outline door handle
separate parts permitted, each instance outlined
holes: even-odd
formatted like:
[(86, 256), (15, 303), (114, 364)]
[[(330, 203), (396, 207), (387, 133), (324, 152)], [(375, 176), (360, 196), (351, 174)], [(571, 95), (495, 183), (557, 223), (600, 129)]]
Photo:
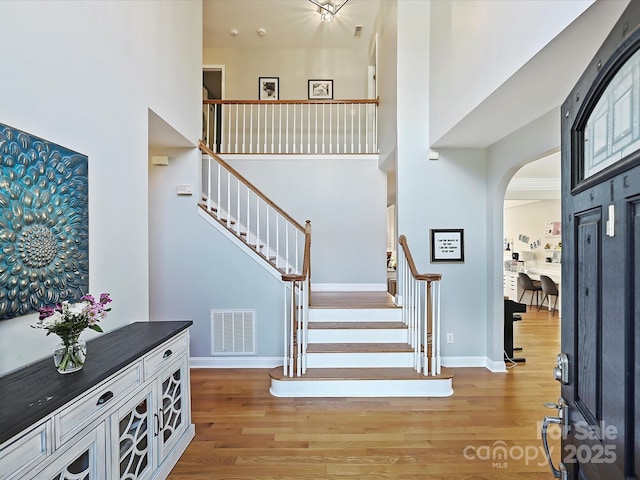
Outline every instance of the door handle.
[(546, 416), (542, 422), (541, 431), (542, 440), (545, 453), (548, 463), (550, 467), (555, 478), (560, 478), (561, 473), (559, 468), (556, 468), (551, 457), (548, 442), (548, 437), (547, 432), (548, 426), (552, 424), (556, 424), (561, 425), (563, 420), (560, 417)]
[(557, 469), (552, 460), (548, 440), (548, 427), (551, 425), (558, 425), (564, 430), (568, 425), (568, 406), (564, 398), (560, 397), (557, 403), (544, 403), (545, 407), (557, 409), (559, 415), (555, 416), (545, 416), (541, 426), (541, 434), (545, 455), (549, 465), (555, 478), (560, 478), (564, 480), (568, 478), (568, 473), (563, 463), (561, 461)]

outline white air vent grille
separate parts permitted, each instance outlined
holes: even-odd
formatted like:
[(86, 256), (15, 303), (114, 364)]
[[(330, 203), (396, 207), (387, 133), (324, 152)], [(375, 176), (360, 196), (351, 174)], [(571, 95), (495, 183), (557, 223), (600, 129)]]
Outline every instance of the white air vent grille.
[(227, 310), (211, 310), (211, 351), (212, 355), (224, 355), (255, 354), (255, 311)]

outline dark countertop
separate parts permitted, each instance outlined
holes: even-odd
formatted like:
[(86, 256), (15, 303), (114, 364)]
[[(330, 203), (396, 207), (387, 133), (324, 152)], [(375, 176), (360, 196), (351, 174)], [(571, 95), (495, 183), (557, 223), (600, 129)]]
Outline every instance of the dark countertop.
[(51, 356), (6, 375), (0, 378), (0, 445), (25, 429), (29, 427), (126, 366), (135, 361), (164, 342), (192, 325), (191, 321), (163, 321), (159, 322), (137, 322), (97, 337), (87, 342), (87, 359), (82, 370), (69, 374), (58, 374)]

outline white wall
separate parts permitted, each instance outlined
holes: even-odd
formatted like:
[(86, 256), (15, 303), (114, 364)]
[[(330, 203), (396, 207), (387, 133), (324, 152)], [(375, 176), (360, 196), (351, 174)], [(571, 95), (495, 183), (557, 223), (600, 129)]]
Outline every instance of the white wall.
[(379, 95), (378, 120), (378, 140), (380, 156), (380, 163), (383, 169), (387, 170), (391, 168), (395, 168), (397, 139), (397, 120), (398, 112), (397, 101), (398, 87), (397, 64), (398, 47), (397, 30), (397, 1), (382, 1), (376, 21), (376, 33), (378, 37), (378, 62), (376, 70), (376, 79)]
[[(89, 167), (89, 223), (90, 293), (108, 291), (113, 297), (113, 311), (101, 326), (108, 331), (134, 321), (149, 320), (148, 189), (148, 109), (154, 110), (192, 143), (196, 143), (200, 130), (201, 47), (201, 2), (166, 1), (162, 2), (131, 1), (127, 2), (98, 1), (86, 2), (69, 1), (39, 2), (3, 1), (0, 8), (3, 26), (0, 30), (0, 44), (6, 46), (0, 64), (2, 83), (0, 90), (0, 121), (87, 155)], [(0, 322), (0, 373), (7, 372), (50, 354), (58, 340), (28, 326), (36, 321), (36, 314)], [(82, 337), (91, 338), (89, 331)]]
[(487, 275), (485, 282), (487, 286), (487, 316), (488, 320), (487, 339), (488, 356), (496, 362), (503, 358), (503, 256), (504, 220), (504, 197), (508, 183), (520, 167), (557, 150), (560, 144), (560, 111), (554, 110), (539, 118), (488, 148), (487, 211), (487, 251), (486, 255)]
[(312, 283), (317, 284), (376, 284), (386, 290), (386, 176), (378, 167), (376, 160), (333, 158), (327, 156), (320, 159), (289, 158), (285, 157), (276, 159), (242, 160), (228, 159), (230, 164), (302, 225), (308, 218), (312, 225)]
[(303, 100), (308, 98), (308, 79), (334, 79), (333, 87), (334, 99), (367, 99), (367, 77), (368, 55), (366, 49), (359, 50), (345, 49), (279, 49), (220, 49), (208, 48), (203, 50), (203, 64), (208, 65), (224, 65), (226, 81), (225, 98), (232, 100), (258, 100), (258, 77), (279, 77), (279, 100)]
[[(484, 281), (486, 270), (485, 256), (486, 244), (486, 153), (478, 149), (455, 149), (441, 150), (439, 161), (429, 161), (429, 81), (431, 77), (429, 64), (430, 40), (430, 3), (401, 1), (397, 5), (398, 24), (403, 26), (397, 31), (397, 193), (398, 234), (406, 236), (419, 272), (443, 273), (441, 296), (442, 333), (454, 333), (455, 344), (443, 344), (442, 353), (444, 357), (486, 357), (486, 343), (476, 339), (486, 336), (487, 322), (485, 312), (487, 290)], [(429, 230), (433, 228), (463, 228), (465, 237), (465, 262), (460, 264), (431, 264), (429, 260)]]
[(283, 286), (281, 282), (257, 264), (253, 258), (236, 246), (197, 214), (198, 195), (179, 197), (176, 193), (176, 184), (192, 184), (195, 192), (199, 191), (198, 164), (187, 149), (152, 149), (151, 153), (170, 156), (169, 167), (149, 165), (150, 202), (154, 207), (150, 214), (150, 245), (149, 249), (150, 267), (150, 318), (154, 320), (192, 320), (190, 353), (192, 357), (211, 357), (210, 309), (235, 310), (255, 310), (257, 323), (256, 331), (257, 347), (256, 357), (280, 357), (282, 353)]
[(432, 7), (432, 72), (437, 72), (431, 79), (432, 98), (430, 112), (432, 121), (430, 133), (432, 141), (436, 141), (508, 79), (592, 4), (595, 0), (535, 0), (514, 2), (487, 0), (436, 0), (431, 2)]

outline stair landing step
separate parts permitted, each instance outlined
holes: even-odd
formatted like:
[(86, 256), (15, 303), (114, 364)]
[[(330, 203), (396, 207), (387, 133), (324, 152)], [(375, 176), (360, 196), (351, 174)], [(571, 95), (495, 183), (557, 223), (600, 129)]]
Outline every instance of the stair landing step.
[(407, 326), (401, 322), (309, 322), (308, 327), (310, 329), (407, 329)]
[(409, 345), (405, 343), (315, 343), (313, 344), (309, 343), (307, 350), (308, 353), (377, 353), (398, 352), (402, 353), (409, 352), (413, 352), (413, 348)]
[(439, 376), (425, 376), (417, 372), (412, 368), (346, 368), (309, 369), (302, 377), (284, 377), (282, 367), (277, 367), (270, 372), (271, 380), (270, 393), (277, 397), (313, 397), (318, 398), (341, 397), (368, 397), (373, 398), (396, 397), (447, 397), (453, 394), (452, 378), (453, 374), (443, 369)]
[(289, 377), (284, 375), (282, 367), (275, 367), (270, 372), (270, 377), (277, 380), (288, 381), (340, 380), (427, 380), (450, 379), (454, 377), (453, 371), (444, 367), (441, 368), (441, 373), (434, 376), (425, 376), (424, 373), (419, 373), (413, 368), (318, 368), (308, 369), (306, 373), (299, 377)]

